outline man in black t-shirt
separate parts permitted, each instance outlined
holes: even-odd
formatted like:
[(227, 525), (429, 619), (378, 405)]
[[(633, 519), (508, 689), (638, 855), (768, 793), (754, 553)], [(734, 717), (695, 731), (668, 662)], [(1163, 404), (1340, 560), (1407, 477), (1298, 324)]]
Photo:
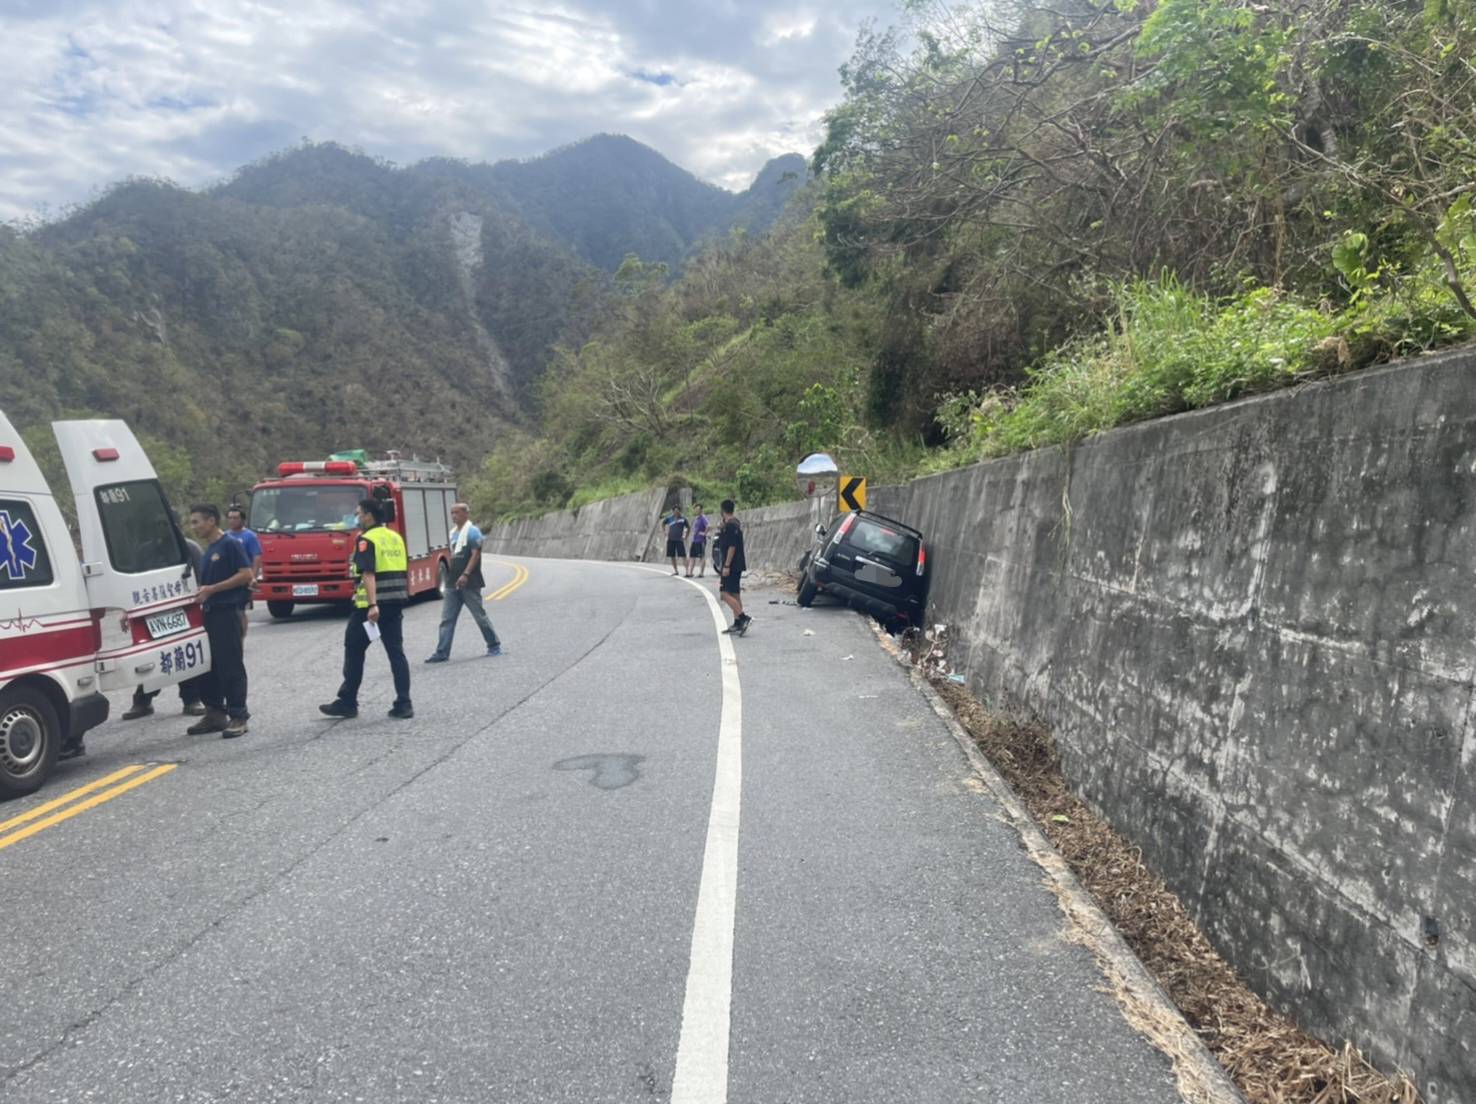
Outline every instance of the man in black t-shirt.
[(725, 632), (741, 636), (745, 634), (752, 620), (743, 610), (740, 594), (741, 576), (746, 567), (743, 532), (735, 514), (735, 503), (731, 500), (725, 500), (721, 503), (720, 554), (720, 600), (734, 612), (734, 622)]
[(690, 527), (679, 506), (674, 506), (666, 522), (667, 539), (666, 546), (666, 554), (671, 563), (673, 576), (679, 575), (678, 560), (685, 560), (687, 556), (686, 537)]

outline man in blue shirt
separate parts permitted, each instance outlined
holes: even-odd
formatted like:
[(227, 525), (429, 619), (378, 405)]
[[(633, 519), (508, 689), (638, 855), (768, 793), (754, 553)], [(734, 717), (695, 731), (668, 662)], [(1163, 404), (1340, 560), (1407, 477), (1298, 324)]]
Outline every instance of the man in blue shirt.
[(444, 596), (437, 647), (425, 663), (439, 663), (449, 660), (457, 621), (462, 607), (466, 608), (481, 632), (489, 657), (502, 655), (501, 643), (484, 608), (482, 590), (485, 584), (480, 569), (483, 538), (481, 531), (469, 522), (469, 508), (466, 503), (456, 503), (451, 510), (452, 527), (448, 536), (452, 554), (449, 572), (450, 584)]
[[(227, 511), (227, 534), (241, 543), (247, 553), (253, 572), (252, 586), (260, 579), (263, 553), (261, 544), (257, 534), (246, 526), (246, 516), (243, 508), (233, 504)], [(252, 605), (249, 596), (241, 612), (241, 631), (244, 638), (248, 628), (247, 611)]]
[(211, 649), (211, 669), (201, 677), (201, 698), (207, 710), (204, 717), (186, 730), (192, 736), (220, 731), (225, 738), (241, 737), (247, 733), (247, 683), (240, 621), (254, 573), (243, 545), (220, 528), (220, 511), (214, 504), (202, 503), (191, 507), (190, 523), (195, 536), (205, 547), (197, 596), (203, 607), (203, 618)]

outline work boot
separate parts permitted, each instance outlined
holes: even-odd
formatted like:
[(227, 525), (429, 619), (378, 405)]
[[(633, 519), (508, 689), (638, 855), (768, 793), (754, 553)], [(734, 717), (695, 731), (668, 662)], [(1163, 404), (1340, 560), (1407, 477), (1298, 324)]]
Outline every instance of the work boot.
[(131, 720), (153, 715), (154, 709), (151, 703), (147, 701), (140, 702), (136, 701), (121, 716), (121, 720)]
[(357, 717), (358, 713), (357, 707), (336, 700), (319, 706), (320, 712), (326, 716), (345, 719)]
[(208, 709), (200, 720), (186, 729), (188, 735), (200, 735), (221, 732), (226, 728), (230, 719), (224, 711)]
[(229, 739), (243, 736), (248, 733), (247, 717), (231, 718), (222, 731), (222, 738)]
[(411, 719), (414, 715), (413, 706), (407, 702), (402, 704), (397, 704), (391, 707), (388, 711), (388, 716), (397, 719)]
[(200, 702), (196, 701), (183, 704), (182, 714), (188, 716), (203, 716), (206, 712), (206, 707)]

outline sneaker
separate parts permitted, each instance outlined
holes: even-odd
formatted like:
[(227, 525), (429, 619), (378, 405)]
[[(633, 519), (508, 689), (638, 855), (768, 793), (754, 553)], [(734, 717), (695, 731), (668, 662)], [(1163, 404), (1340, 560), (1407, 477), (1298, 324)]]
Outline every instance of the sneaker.
[(733, 624), (721, 631), (723, 635), (732, 635), (738, 628), (738, 623), (736, 620)]
[(328, 717), (347, 718), (357, 717), (358, 713), (356, 705), (350, 705), (337, 701), (319, 705), (320, 712)]
[(447, 662), (449, 657), (438, 655), (433, 655), (422, 661), (426, 664), (434, 664)]
[(194, 724), (188, 727), (186, 731), (188, 735), (197, 735), (210, 734), (223, 731), (229, 723), (229, 718), (224, 712), (207, 709), (203, 717)]
[(500, 643), (489, 646), (487, 650), (486, 655), (490, 657), (495, 657), (503, 655), (503, 650)]
[(387, 715), (392, 718), (401, 719), (411, 719), (414, 715), (413, 706), (409, 703), (393, 705), (387, 712)]
[(152, 705), (147, 703), (133, 705), (121, 715), (121, 720), (131, 720), (153, 715), (154, 709)]
[(745, 635), (753, 620), (751, 617), (745, 614), (734, 626), (737, 635), (741, 637)]
[(246, 735), (248, 731), (247, 718), (243, 717), (239, 718), (231, 718), (228, 723), (222, 731), (222, 737), (226, 739), (235, 738)]
[(200, 702), (191, 702), (183, 704), (182, 715), (193, 716), (203, 716), (206, 712), (206, 707)]

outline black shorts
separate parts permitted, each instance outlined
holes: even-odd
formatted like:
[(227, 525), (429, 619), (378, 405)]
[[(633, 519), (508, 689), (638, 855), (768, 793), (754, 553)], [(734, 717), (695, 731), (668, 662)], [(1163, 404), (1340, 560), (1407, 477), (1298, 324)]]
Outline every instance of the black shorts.
[(668, 539), (666, 549), (666, 556), (669, 558), (684, 558), (686, 554), (685, 546), (682, 540), (678, 540)]
[(729, 572), (729, 574), (722, 576), (720, 582), (720, 592), (732, 594), (736, 595), (740, 593), (741, 576), (741, 572)]
[(701, 559), (704, 553), (704, 548), (705, 542), (702, 540), (694, 540), (690, 546), (690, 554), (693, 559)]

